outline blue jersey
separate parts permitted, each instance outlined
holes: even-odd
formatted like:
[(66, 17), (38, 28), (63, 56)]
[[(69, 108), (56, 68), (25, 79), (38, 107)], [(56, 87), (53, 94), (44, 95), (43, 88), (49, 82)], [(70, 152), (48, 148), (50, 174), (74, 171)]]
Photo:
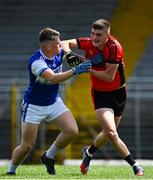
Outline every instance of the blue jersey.
[(51, 69), (56, 73), (62, 72), (62, 59), (64, 54), (62, 49), (61, 49), (58, 54), (51, 59), (47, 58), (43, 53), (41, 50), (38, 50), (34, 55), (33, 54), (29, 60), (28, 67), (30, 82), (30, 83), (26, 90), (25, 91), (24, 97), (24, 101), (30, 104), (32, 104), (42, 106), (47, 106), (52, 104), (57, 100), (58, 96), (59, 84), (57, 83), (52, 83), (48, 81), (41, 77), (41, 75), (45, 70), (49, 68)]

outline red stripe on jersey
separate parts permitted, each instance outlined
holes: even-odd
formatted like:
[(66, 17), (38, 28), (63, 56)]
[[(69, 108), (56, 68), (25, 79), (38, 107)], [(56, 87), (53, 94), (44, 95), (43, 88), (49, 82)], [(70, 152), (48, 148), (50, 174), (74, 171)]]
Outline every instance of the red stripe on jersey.
[(89, 58), (93, 57), (95, 55), (100, 52), (103, 54), (105, 60), (104, 61), (104, 65), (100, 67), (93, 67), (93, 69), (100, 71), (104, 71), (106, 68), (105, 63), (108, 63), (119, 64), (119, 68), (118, 68), (113, 81), (111, 82), (104, 81), (99, 79), (92, 75), (91, 76), (92, 87), (98, 90), (105, 91), (109, 91), (120, 88), (125, 82), (124, 69), (124, 52), (121, 45), (120, 44), (113, 36), (109, 36), (108, 40), (103, 50), (101, 51), (97, 48), (93, 46), (91, 39), (92, 38), (80, 38), (77, 40), (79, 48), (85, 51), (86, 57)]
[(109, 40), (108, 39), (107, 46), (108, 48), (110, 53), (108, 59), (108, 61), (113, 62), (111, 61), (115, 61), (117, 56), (117, 47), (115, 43), (113, 42), (115, 41)]

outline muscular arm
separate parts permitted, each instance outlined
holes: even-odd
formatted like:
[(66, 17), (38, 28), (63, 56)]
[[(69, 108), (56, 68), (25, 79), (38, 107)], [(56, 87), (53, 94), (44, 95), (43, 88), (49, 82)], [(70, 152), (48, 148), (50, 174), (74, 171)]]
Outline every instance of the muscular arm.
[(89, 72), (93, 75), (97, 77), (97, 78), (105, 81), (112, 82), (114, 80), (115, 74), (117, 70), (118, 66), (118, 64), (112, 64), (106, 63), (106, 70), (102, 71), (97, 71), (93, 69), (89, 69)]
[(82, 63), (74, 67), (70, 70), (63, 72), (54, 73), (54, 71), (48, 67), (48, 65), (43, 60), (39, 59), (32, 63), (31, 68), (32, 73), (37, 77), (36, 81), (41, 81), (41, 83), (47, 81), (49, 81), (53, 83), (58, 83), (64, 81), (68, 79), (74, 75), (82, 74), (83, 73), (87, 73), (92, 64), (89, 61), (85, 62)]
[(48, 69), (44, 71), (41, 76), (45, 79), (53, 83), (58, 83), (66, 80), (73, 76), (73, 71), (71, 70), (66, 71), (66, 72), (59, 73), (55, 73), (50, 69)]
[(72, 50), (70, 49), (78, 48), (78, 45), (76, 39), (69, 39), (71, 40), (67, 40), (61, 41), (62, 49), (63, 47), (64, 52), (68, 52)]
[(32, 73), (37, 77), (41, 77), (45, 80), (49, 81), (53, 83), (58, 83), (66, 80), (73, 76), (74, 72), (73, 73), (72, 69), (65, 72), (55, 73), (54, 72), (52, 69), (48, 68), (48, 66), (45, 61), (44, 61), (40, 59), (36, 60), (36, 61), (32, 63), (31, 68)]

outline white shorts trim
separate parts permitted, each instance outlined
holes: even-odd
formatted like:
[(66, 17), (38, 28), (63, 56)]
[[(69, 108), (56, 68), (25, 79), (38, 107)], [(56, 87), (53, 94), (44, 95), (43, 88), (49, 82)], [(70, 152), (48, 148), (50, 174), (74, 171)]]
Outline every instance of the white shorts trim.
[(21, 121), (24, 122), (35, 124), (39, 124), (43, 121), (47, 121), (48, 122), (53, 120), (62, 114), (67, 111), (69, 111), (70, 110), (66, 107), (61, 98), (58, 98), (56, 102), (54, 104), (47, 106), (41, 106), (30, 104), (27, 103), (23, 101), (23, 102), (21, 106), (22, 111), (21, 116)]

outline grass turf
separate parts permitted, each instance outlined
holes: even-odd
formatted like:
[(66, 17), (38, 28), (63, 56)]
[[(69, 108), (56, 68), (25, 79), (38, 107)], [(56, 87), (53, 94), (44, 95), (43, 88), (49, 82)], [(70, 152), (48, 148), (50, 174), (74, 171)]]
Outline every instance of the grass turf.
[(42, 165), (21, 165), (17, 170), (16, 176), (7, 176), (6, 173), (7, 167), (5, 166), (1, 166), (0, 169), (0, 179), (30, 179), (28, 180), (37, 179), (118, 179), (116, 180), (122, 179), (120, 180), (127, 179), (153, 179), (153, 167), (149, 166), (145, 166), (145, 175), (141, 177), (138, 177), (134, 175), (132, 169), (128, 166), (122, 166), (124, 167), (116, 166), (92, 166), (91, 165), (90, 170), (87, 175), (82, 175), (79, 170), (79, 167), (77, 166), (73, 166), (57, 165), (55, 166), (56, 170), (56, 175), (49, 175), (46, 171), (45, 167)]

